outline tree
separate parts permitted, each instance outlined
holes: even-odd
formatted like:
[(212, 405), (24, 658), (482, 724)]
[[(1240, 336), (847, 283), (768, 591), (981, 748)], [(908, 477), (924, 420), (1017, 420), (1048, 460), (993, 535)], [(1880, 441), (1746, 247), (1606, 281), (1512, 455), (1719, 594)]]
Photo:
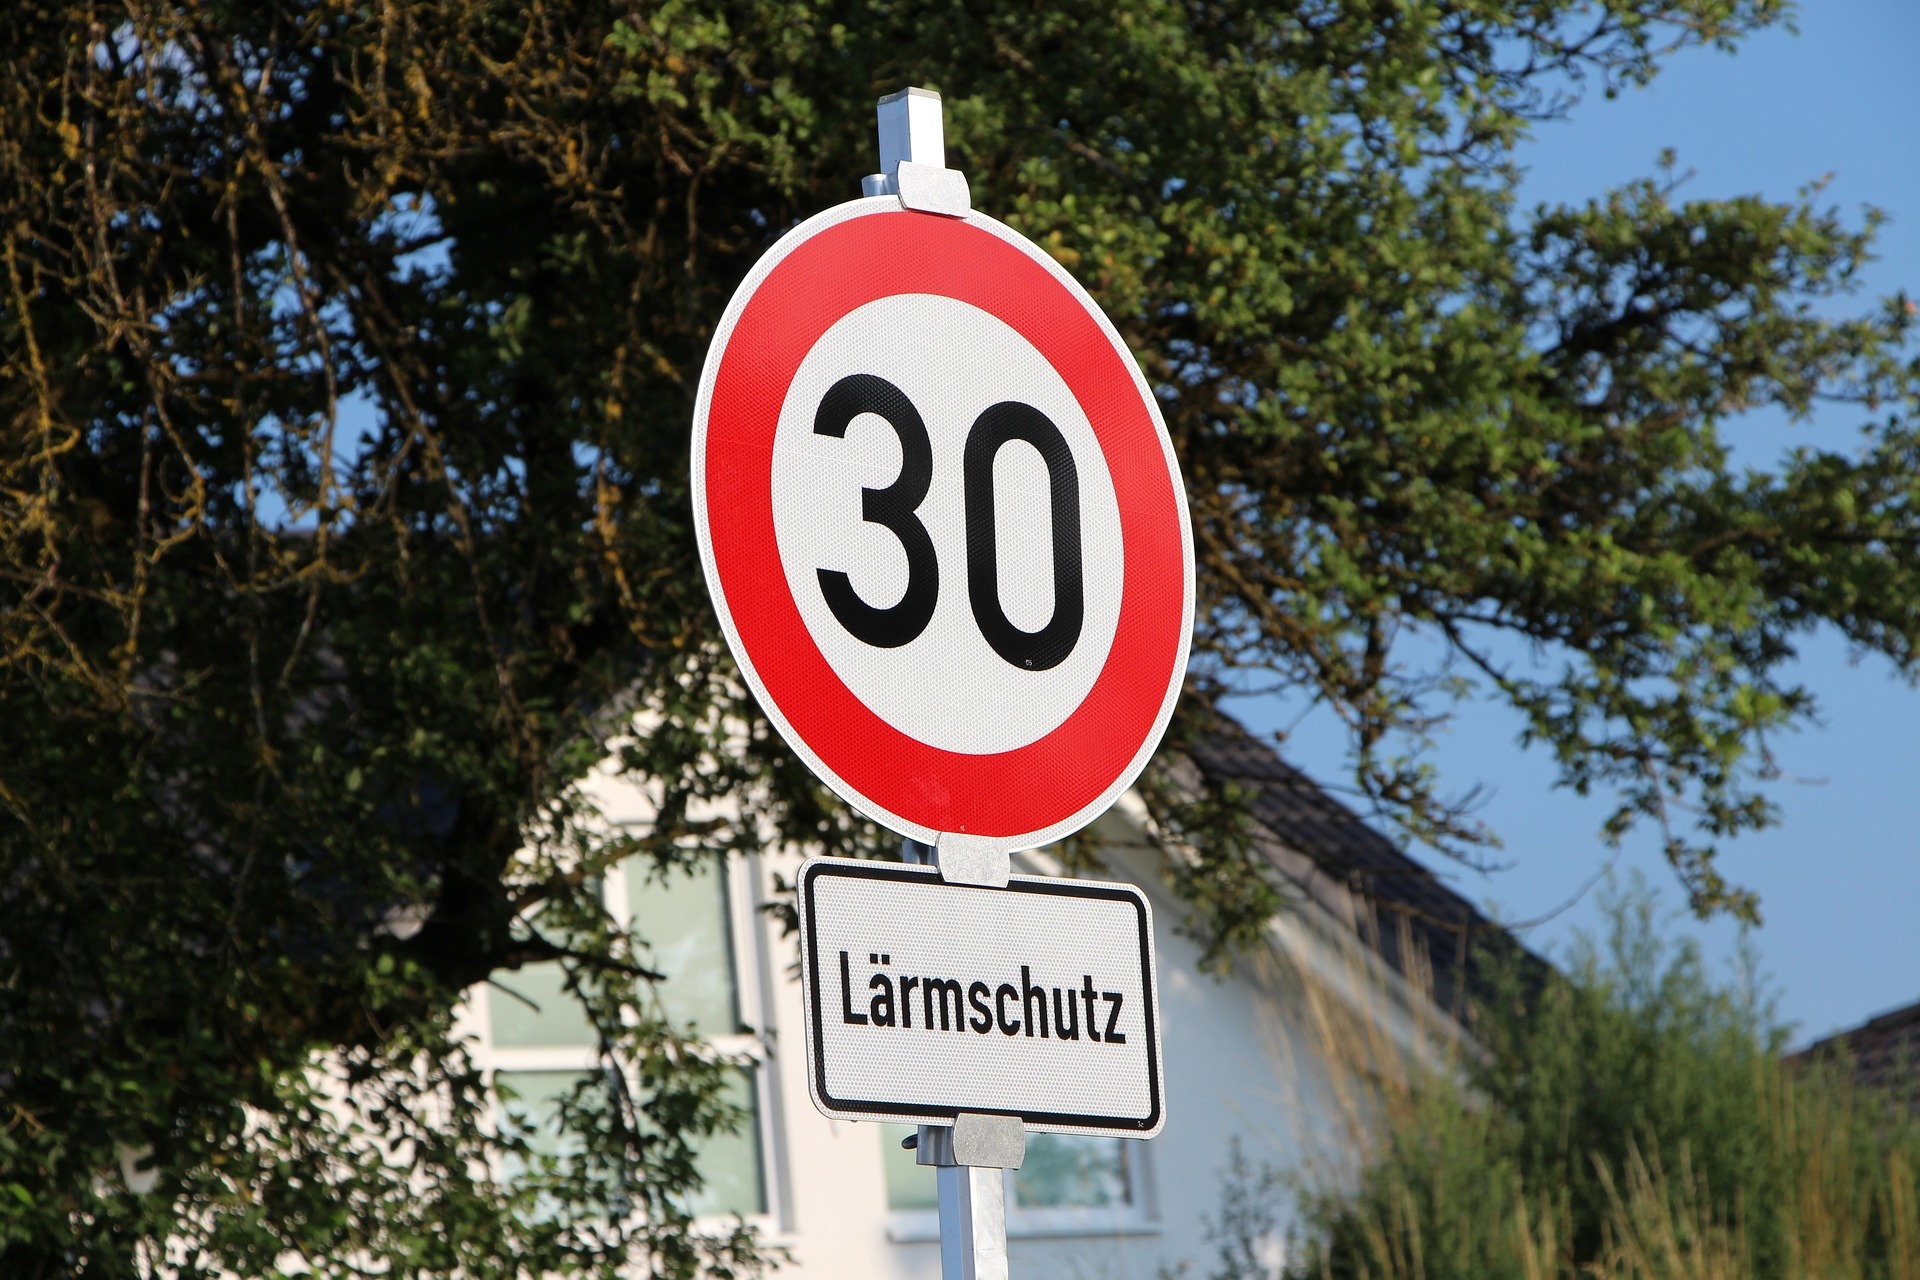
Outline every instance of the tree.
[[(1192, 494), (1202, 587), (1189, 724), (1228, 686), (1263, 676), (1307, 685), (1351, 723), (1355, 785), (1406, 834), (1460, 854), (1486, 835), (1437, 793), (1417, 748), (1466, 682), (1512, 705), (1573, 786), (1619, 789), (1612, 827), (1695, 809), (1668, 847), (1698, 906), (1753, 909), (1714, 869), (1714, 841), (1766, 821), (1767, 736), (1813, 710), (1782, 673), (1797, 635), (1830, 624), (1910, 674), (1920, 626), (1909, 303), (1835, 323), (1810, 305), (1845, 290), (1872, 233), (1807, 203), (1691, 202), (1654, 180), (1570, 208), (1516, 209), (1512, 147), (1584, 86), (1632, 88), (1674, 47), (1729, 42), (1786, 12), (1780, 0), (1576, 0), (1067, 5), (1019, 14), (887, 3), (495, 0), (22, 2), (0, 14), (5, 451), (0, 454), (0, 919), (0, 1232), (11, 1275), (117, 1270), (171, 1240), (197, 1265), (264, 1273), (283, 1252), (491, 1275), (643, 1259), (664, 1275), (751, 1262), (749, 1240), (692, 1236), (682, 1208), (692, 1142), (728, 1120), (716, 1064), (672, 1025), (625, 1015), (651, 978), (588, 887), (621, 858), (666, 868), (755, 842), (763, 829), (831, 853), (880, 843), (787, 755), (732, 676), (697, 575), (684, 457), (692, 391), (711, 326), (751, 261), (795, 220), (858, 192), (876, 95), (912, 82), (946, 90), (951, 148), (978, 201), (1046, 246), (1103, 301), (1159, 391)], [(457, 993), (493, 974), (558, 958), (606, 1035), (614, 1105), (577, 1111), (587, 1153), (536, 1191), (475, 1176), (505, 1145), (447, 1023)], [(1186, 879), (1195, 930), (1225, 954), (1283, 903), (1280, 887), (1232, 838), (1232, 796), (1182, 797), (1155, 784), (1153, 804), (1206, 851)], [(1759, 476), (1730, 470), (1721, 434), (1743, 410), (1769, 404), (1846, 414), (1850, 448), (1807, 448)], [(596, 824), (576, 782), (607, 751), (659, 801), (652, 830), (614, 835)], [(1501, 666), (1499, 636), (1540, 645), (1560, 673)], [(119, 1157), (151, 1147), (152, 1196), (119, 1191)], [(1438, 636), (1455, 665), (1409, 666), (1407, 639)], [(368, 1133), (412, 1169), (367, 1158)]]

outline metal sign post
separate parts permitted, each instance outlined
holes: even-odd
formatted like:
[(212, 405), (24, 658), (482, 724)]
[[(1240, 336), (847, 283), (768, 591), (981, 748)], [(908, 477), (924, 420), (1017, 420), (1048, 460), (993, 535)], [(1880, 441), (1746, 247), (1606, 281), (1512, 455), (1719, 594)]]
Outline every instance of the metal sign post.
[(1137, 886), (1011, 873), (1011, 853), (1043, 847), (1092, 823), (1135, 781), (1165, 731), (1185, 676), (1194, 614), (1194, 557), (1184, 489), (1157, 398), (1118, 331), (1083, 288), (1041, 247), (972, 205), (966, 176), (946, 165), (940, 96), (910, 88), (878, 102), (880, 168), (852, 199), (789, 229), (749, 271), (716, 327), (695, 404), (691, 455), (694, 531), (723, 636), (768, 719), (813, 773), (863, 814), (906, 838), (904, 865), (815, 857), (797, 875), (809, 1091), (830, 1117), (915, 1124), (916, 1160), (937, 1170), (943, 1266), (947, 1280), (1008, 1280), (1004, 1170), (1021, 1166), (1028, 1132), (1151, 1138), (1165, 1118), (1150, 903)]
[(1024, 1157), (1025, 1132), (1017, 1117), (962, 1114), (951, 1127), (922, 1126), (917, 1159), (936, 1168), (943, 1280), (1008, 1280), (1004, 1169), (1018, 1169)]
[[(920, 1125), (916, 1138), (916, 1162), (936, 1168), (943, 1280), (1009, 1280), (1005, 1211), (1004, 1169), (1019, 1169), (1025, 1155), (1025, 1124), (1017, 1117), (961, 1114), (952, 1126)], [(909, 839), (903, 841), (903, 859), (906, 863), (939, 866), (936, 847)]]

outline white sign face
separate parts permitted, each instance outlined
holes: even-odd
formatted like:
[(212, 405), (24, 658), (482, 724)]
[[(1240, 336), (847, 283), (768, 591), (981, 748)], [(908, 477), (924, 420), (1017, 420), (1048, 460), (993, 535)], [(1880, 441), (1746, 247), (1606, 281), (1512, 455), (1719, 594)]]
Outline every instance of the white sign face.
[[(831, 326), (804, 359), (786, 397), (774, 444), (772, 491), (774, 528), (787, 581), (811, 639), (853, 695), (901, 734), (948, 751), (983, 756), (1021, 749), (1053, 732), (1086, 700), (1112, 649), (1120, 613), (1125, 564), (1118, 504), (1092, 425), (1053, 364), (1009, 325), (970, 303), (930, 294), (895, 294), (862, 305)], [(865, 492), (884, 491), (901, 475), (913, 476), (907, 446), (926, 448), (926, 494), (913, 513), (933, 553), (917, 565), (897, 529), (867, 518)], [(1050, 458), (1027, 436), (1012, 436), (985, 456), (978, 421), (1000, 403), (1030, 407), (1029, 432), (1050, 448)], [(829, 586), (841, 575), (856, 600), (900, 611), (925, 584), (926, 616), (905, 618), (894, 634), (872, 635), (866, 611)], [(873, 378), (874, 404), (856, 403), (839, 436), (821, 433), (821, 411), (830, 393)], [(924, 442), (878, 413), (894, 387), (924, 428)], [(993, 573), (993, 618), (975, 579), (990, 565)], [(1052, 629), (1057, 653), (1025, 637), (1045, 637)], [(964, 698), (956, 699), (955, 672), (965, 672)]]
[(1089, 296), (1043, 250), (984, 214), (950, 217), (902, 209), (895, 197), (875, 197), (828, 210), (785, 235), (749, 273), (718, 325), (696, 402), (692, 456), (695, 531), (722, 631), (748, 685), (777, 729), (823, 781), (877, 822), (930, 844), (946, 834), (1010, 852), (1057, 840), (1100, 815), (1138, 775), (1163, 734), (1185, 674), (1194, 609), (1192, 546), (1183, 486), (1156, 400), (1119, 335)]
[(816, 857), (802, 866), (798, 886), (810, 1089), (817, 1107), (835, 1118), (949, 1125), (959, 1112), (1018, 1115), (1032, 1131), (1151, 1137), (1165, 1122), (1150, 906), (1133, 885), (1014, 875), (1006, 889), (947, 884), (934, 868)]

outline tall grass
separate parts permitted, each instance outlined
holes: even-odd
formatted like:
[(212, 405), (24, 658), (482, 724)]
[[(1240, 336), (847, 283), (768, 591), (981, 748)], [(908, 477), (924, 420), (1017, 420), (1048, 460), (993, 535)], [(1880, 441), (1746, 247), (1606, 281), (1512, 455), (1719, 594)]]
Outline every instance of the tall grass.
[(1363, 1155), (1358, 1168), (1332, 1169), (1300, 1191), (1305, 1229), (1286, 1274), (1301, 1280), (1733, 1280), (1920, 1280), (1920, 1120), (1877, 1091), (1855, 1088), (1841, 1063), (1811, 1068), (1782, 1062), (1783, 1035), (1749, 986), (1715, 984), (1692, 943), (1666, 940), (1645, 894), (1615, 902), (1608, 942), (1577, 949), (1563, 980), (1532, 990), (1511, 974), (1478, 1017), (1473, 1040), (1441, 1071), (1388, 1062), (1389, 1052), (1357, 1022), (1321, 1019), (1330, 1077), (1362, 1082), (1343, 1103)]

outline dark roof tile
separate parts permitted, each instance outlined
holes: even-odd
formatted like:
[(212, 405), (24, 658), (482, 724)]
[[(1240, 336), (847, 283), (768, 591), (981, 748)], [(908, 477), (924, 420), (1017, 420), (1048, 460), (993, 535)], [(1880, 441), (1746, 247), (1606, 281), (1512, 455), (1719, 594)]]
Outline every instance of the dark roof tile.
[(1910, 1107), (1920, 1111), (1920, 1002), (1876, 1016), (1859, 1027), (1827, 1037), (1790, 1056), (1790, 1061), (1829, 1060), (1843, 1053), (1850, 1057), (1854, 1081), (1862, 1085), (1903, 1089)]
[[(1435, 1000), (1457, 1017), (1465, 1015), (1467, 1002), (1487, 995), (1491, 959), (1514, 956), (1526, 968), (1543, 974), (1547, 968), (1509, 933), (1294, 766), (1232, 719), (1220, 715), (1210, 729), (1187, 742), (1187, 754), (1207, 778), (1255, 789), (1250, 810), (1260, 828), (1255, 838), (1282, 871), (1331, 907), (1326, 889), (1335, 886), (1365, 907), (1359, 918), (1346, 921), (1396, 970), (1416, 982), (1431, 983)], [(1300, 859), (1310, 868), (1303, 879)]]

